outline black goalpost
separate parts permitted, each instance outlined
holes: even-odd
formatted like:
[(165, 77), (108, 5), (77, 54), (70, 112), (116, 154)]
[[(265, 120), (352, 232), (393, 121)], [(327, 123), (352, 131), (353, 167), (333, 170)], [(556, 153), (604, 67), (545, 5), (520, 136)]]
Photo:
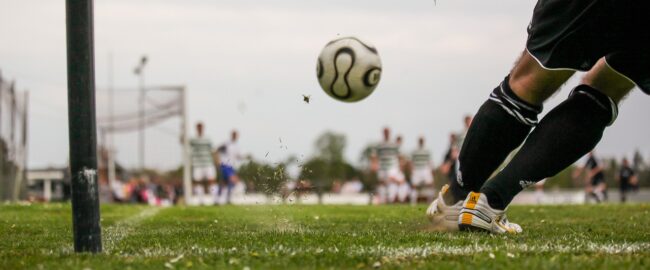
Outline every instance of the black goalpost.
[(67, 70), (68, 96), (68, 114), (72, 205), (74, 248), (75, 252), (89, 252), (96, 253), (102, 251), (97, 175), (95, 99), (93, 19), (93, 0), (66, 0)]

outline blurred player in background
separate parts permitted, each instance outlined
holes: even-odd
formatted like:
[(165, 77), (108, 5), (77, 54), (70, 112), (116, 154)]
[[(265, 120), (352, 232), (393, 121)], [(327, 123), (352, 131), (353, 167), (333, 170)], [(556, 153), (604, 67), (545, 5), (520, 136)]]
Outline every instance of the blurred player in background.
[[(396, 183), (405, 182), (404, 176), (399, 169), (399, 157), (398, 145), (390, 140), (390, 129), (386, 127), (383, 130), (383, 139), (376, 147), (371, 155), (371, 163), (376, 164), (371, 166), (371, 168), (376, 168), (378, 181), (377, 192), (377, 199), (374, 203), (390, 203), (396, 197)], [(388, 191), (392, 189), (393, 190), (390, 195)]]
[(412, 186), (411, 199), (411, 203), (413, 204), (417, 203), (418, 199), (422, 197), (426, 198), (426, 202), (432, 201), (435, 195), (433, 171), (434, 166), (431, 157), (430, 151), (425, 146), (425, 140), (423, 136), (418, 139), (418, 148), (412, 153), (411, 160), (412, 167), (411, 182)]
[[(403, 203), (407, 201), (411, 189), (410, 182), (411, 173), (409, 163), (410, 161), (407, 156), (403, 153), (402, 149), (403, 143), (403, 138), (400, 134), (396, 138), (396, 144), (398, 148), (398, 157), (399, 169), (403, 176), (404, 181), (400, 182), (396, 182), (392, 187), (395, 198), (390, 201), (395, 202)], [(389, 190), (389, 195), (391, 192)]]
[(454, 182), (458, 180), (458, 159), (461, 147), (465, 139), (465, 137), (471, 124), (473, 119), (471, 115), (467, 115), (463, 117), (463, 122), (464, 128), (459, 132), (450, 134), (450, 138), (449, 147), (447, 153), (445, 154), (444, 161), (440, 168), (442, 173), (448, 176), (449, 180)]
[(620, 198), (621, 202), (627, 202), (627, 194), (634, 189), (634, 188), (638, 183), (637, 177), (635, 172), (632, 168), (627, 158), (623, 158), (620, 170), (616, 178), (619, 183), (620, 191)]
[(204, 195), (211, 187), (215, 185), (217, 175), (212, 154), (212, 145), (211, 140), (203, 136), (204, 128), (203, 124), (200, 121), (196, 126), (197, 137), (190, 139), (192, 174), (194, 195), (197, 203), (203, 203)]
[[(513, 198), (525, 188), (560, 172), (593, 149), (601, 139), (605, 129), (617, 119), (619, 102), (636, 86), (650, 95), (650, 50), (646, 47), (650, 42), (650, 32), (647, 28), (650, 23), (650, 2), (626, 0), (539, 0), (536, 5), (529, 25), (526, 46), (513, 68), (490, 94), (476, 114), (463, 143), (459, 156), (459, 171), (457, 181), (450, 184), (449, 192), (443, 194), (444, 199), (433, 203), (427, 212), (433, 223), (446, 224), (443, 217), (453, 214), (460, 201), (461, 205), (456, 229), (448, 225), (448, 229), (481, 230), (497, 233), (522, 233), (522, 227), (507, 220), (506, 211)], [(566, 100), (552, 109), (538, 122), (538, 116), (542, 111), (544, 102), (553, 95), (577, 70), (586, 72), (579, 85), (573, 89)], [(520, 149), (503, 169), (492, 175), (509, 154), (521, 144)]]
[(454, 133), (450, 133), (449, 142), (449, 146), (447, 151), (443, 159), (444, 161), (440, 166), (440, 170), (443, 174), (447, 176), (449, 182), (456, 181), (457, 177), (457, 160), (459, 152), (458, 143), (458, 136)]
[(456, 148), (460, 150), (463, 144), (467, 133), (471, 125), (473, 119), (471, 115), (465, 115), (463, 118), (463, 130), (462, 130), (456, 134)]
[(587, 203), (591, 197), (598, 203), (602, 202), (606, 200), (606, 187), (605, 176), (603, 172), (603, 168), (600, 162), (595, 155), (592, 150), (588, 155), (586, 160), (583, 166), (578, 168), (574, 173), (573, 177), (577, 178), (584, 172), (586, 172), (585, 179), (585, 200)]
[[(218, 150), (220, 158), (220, 170), (223, 177), (223, 181), (219, 186), (219, 188), (215, 198), (217, 202), (223, 202), (227, 204), (231, 204), (231, 197), (233, 188), (239, 183), (239, 178), (236, 171), (242, 159), (237, 142), (239, 135), (237, 131), (233, 130), (231, 133), (230, 141), (223, 144)], [(221, 197), (225, 195), (225, 199)]]

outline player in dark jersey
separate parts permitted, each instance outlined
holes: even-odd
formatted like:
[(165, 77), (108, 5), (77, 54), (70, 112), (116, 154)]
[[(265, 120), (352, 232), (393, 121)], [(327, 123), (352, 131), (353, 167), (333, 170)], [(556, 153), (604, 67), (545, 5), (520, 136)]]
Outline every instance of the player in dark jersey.
[(637, 183), (637, 179), (635, 171), (631, 167), (627, 158), (623, 158), (621, 167), (619, 172), (617, 176), (617, 181), (619, 182), (620, 190), (620, 198), (621, 202), (627, 202), (627, 193), (633, 190)]
[[(451, 183), (450, 191), (444, 194), (445, 205), (454, 205), (459, 201), (464, 201), (458, 220), (459, 228), (484, 230), (496, 233), (520, 233), (522, 228), (507, 221), (505, 210), (515, 195), (528, 186), (556, 174), (593, 149), (600, 140), (606, 127), (613, 123), (617, 115), (619, 102), (636, 86), (646, 93), (650, 93), (650, 30), (650, 1), (616, 0), (539, 0), (534, 10), (528, 33), (526, 48), (512, 70), (494, 90), (476, 114), (460, 151), (458, 181)], [(538, 121), (538, 114), (542, 112), (543, 103), (551, 96), (577, 71), (587, 71), (580, 84), (576, 86), (565, 101), (549, 111), (544, 118)], [(520, 149), (508, 164), (491, 179), (486, 181), (513, 149), (521, 145)]]
[(456, 181), (457, 177), (457, 170), (456, 170), (458, 154), (459, 150), (457, 146), (458, 142), (457, 134), (451, 132), (449, 139), (449, 146), (447, 151), (443, 159), (443, 162), (440, 167), (441, 172), (447, 176), (449, 181), (452, 182)]
[(600, 164), (600, 162), (595, 155), (592, 150), (588, 155), (584, 165), (574, 172), (574, 178), (576, 178), (586, 170), (585, 193), (585, 202), (589, 202), (589, 198), (592, 198), (598, 203), (605, 201), (607, 198), (605, 176), (603, 172), (603, 168)]

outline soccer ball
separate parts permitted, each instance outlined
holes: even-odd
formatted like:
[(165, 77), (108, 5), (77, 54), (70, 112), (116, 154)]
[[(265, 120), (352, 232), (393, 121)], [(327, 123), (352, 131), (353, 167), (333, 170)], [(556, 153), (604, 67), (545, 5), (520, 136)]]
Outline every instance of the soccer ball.
[(375, 47), (355, 37), (345, 37), (331, 41), (325, 45), (318, 58), (317, 69), (317, 76), (321, 87), (328, 95), (338, 100), (346, 102), (354, 102), (362, 100), (372, 93), (377, 86), (380, 80), (382, 69), (380, 58)]

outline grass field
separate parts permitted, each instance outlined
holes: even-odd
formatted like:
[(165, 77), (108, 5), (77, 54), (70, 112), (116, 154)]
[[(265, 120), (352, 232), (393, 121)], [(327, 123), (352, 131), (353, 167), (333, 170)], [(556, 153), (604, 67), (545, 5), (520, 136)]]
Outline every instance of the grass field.
[(423, 214), (425, 206), (255, 206), (153, 208), (141, 206), (106, 205), (102, 207), (102, 227), (105, 252), (99, 256), (73, 254), (72, 249), (70, 204), (39, 205), (0, 205), (0, 269), (200, 269), (301, 269), (310, 268), (327, 269), (418, 268), (447, 269), (506, 268), (510, 269), (537, 268), (570, 269), (650, 269), (650, 205), (535, 206), (529, 207), (520, 206), (512, 207), (509, 218), (520, 223), (526, 232), (516, 236), (494, 236), (482, 233), (436, 233), (428, 230), (428, 222)]

